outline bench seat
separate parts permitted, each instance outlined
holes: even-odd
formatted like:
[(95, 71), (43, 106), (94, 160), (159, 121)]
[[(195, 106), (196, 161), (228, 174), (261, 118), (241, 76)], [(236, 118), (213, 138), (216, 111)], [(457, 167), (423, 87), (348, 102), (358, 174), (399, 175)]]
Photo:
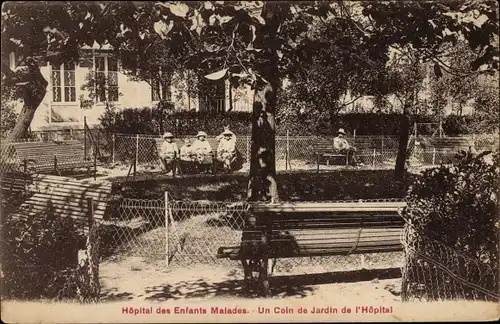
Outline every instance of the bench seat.
[[(96, 182), (89, 180), (77, 180), (72, 178), (49, 175), (35, 174), (37, 175), (30, 175), (30, 184), (27, 190), (32, 194), (12, 215), (12, 219), (25, 219), (29, 217), (43, 217), (48, 214), (52, 214), (58, 217), (68, 217), (73, 219), (78, 231), (84, 234), (88, 233), (89, 223), (89, 214), (93, 211), (92, 218), (96, 220), (102, 220), (107, 206), (107, 202), (111, 193), (111, 183), (107, 182)], [(90, 200), (93, 205), (88, 205)]]

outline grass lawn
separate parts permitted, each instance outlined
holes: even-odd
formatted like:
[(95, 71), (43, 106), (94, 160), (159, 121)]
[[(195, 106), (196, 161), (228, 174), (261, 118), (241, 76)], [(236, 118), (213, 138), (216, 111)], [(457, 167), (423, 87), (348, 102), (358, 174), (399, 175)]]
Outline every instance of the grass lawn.
[[(277, 175), (278, 190), (280, 198), (284, 201), (324, 201), (346, 199), (366, 199), (403, 198), (409, 185), (413, 178), (411, 174), (406, 174), (402, 179), (396, 180), (392, 170), (343, 170), (339, 171), (319, 173), (309, 172), (299, 172), (281, 173)], [(158, 176), (157, 178), (123, 182), (123, 179), (113, 179), (113, 199), (125, 198), (146, 199), (162, 199), (166, 190), (176, 199), (226, 201), (240, 201), (246, 198), (246, 194), (249, 176), (241, 174), (183, 178), (174, 179)]]

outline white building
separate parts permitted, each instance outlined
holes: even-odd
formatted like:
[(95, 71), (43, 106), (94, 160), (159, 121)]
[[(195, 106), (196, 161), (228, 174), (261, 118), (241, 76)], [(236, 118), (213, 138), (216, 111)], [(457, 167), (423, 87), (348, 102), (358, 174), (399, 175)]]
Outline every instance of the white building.
[[(89, 103), (89, 91), (81, 87), (89, 81), (85, 80), (91, 73), (102, 74), (107, 78), (108, 99), (116, 109), (151, 107), (156, 105), (160, 97), (170, 100), (174, 105), (176, 110), (188, 110), (201, 111), (205, 110), (228, 111), (251, 111), (253, 99), (253, 90), (247, 87), (229, 89), (229, 81), (213, 83), (214, 91), (210, 91), (210, 96), (201, 93), (195, 94), (188, 90), (187, 82), (181, 80), (180, 84), (170, 86), (169, 89), (160, 89), (159, 85), (151, 86), (149, 82), (133, 80), (124, 73), (118, 60), (111, 55), (111, 51), (104, 46), (100, 48), (97, 44), (92, 48), (83, 48), (84, 55), (77, 64), (73, 63), (66, 63), (59, 66), (54, 66), (48, 63), (43, 63), (40, 71), (48, 82), (45, 97), (36, 111), (30, 127), (32, 131), (67, 129), (81, 129), (85, 120), (90, 127), (100, 124), (99, 119), (105, 109), (105, 94), (98, 94)], [(9, 57), (11, 69), (15, 69), (18, 59), (13, 52)], [(18, 113), (22, 107), (22, 101), (15, 105)]]

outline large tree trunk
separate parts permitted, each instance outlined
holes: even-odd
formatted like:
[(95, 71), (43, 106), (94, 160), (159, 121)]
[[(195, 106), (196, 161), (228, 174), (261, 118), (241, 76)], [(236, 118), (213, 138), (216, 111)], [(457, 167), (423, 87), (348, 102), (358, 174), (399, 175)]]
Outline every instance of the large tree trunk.
[(276, 131), (275, 117), (277, 82), (270, 82), (255, 90), (253, 107), (252, 120), (251, 151), (249, 188), (248, 195), (249, 200), (256, 201), (273, 201), (278, 199), (276, 180), (275, 147), (275, 129)]
[(255, 64), (255, 69), (264, 80), (258, 80), (255, 88), (252, 118), (251, 153), (250, 164), (250, 176), (248, 188), (248, 197), (250, 201), (275, 201), (279, 199), (276, 181), (275, 142), (275, 133), (276, 129), (275, 120), (275, 115), (277, 99), (277, 93), (280, 83), (280, 79), (278, 65), (279, 59), (276, 52), (272, 47), (272, 42), (276, 39), (279, 26), (283, 19), (281, 10), (282, 6), (278, 3), (265, 2), (263, 7), (261, 16), (265, 19), (266, 23), (262, 30), (263, 38), (263, 44), (257, 45), (267, 49), (263, 54), (262, 59), (259, 64)]
[(399, 144), (398, 149), (397, 159), (396, 157), (395, 174), (396, 178), (402, 177), (405, 171), (405, 167), (407, 156), (407, 149), (409, 137), (409, 117), (405, 111), (401, 117), (400, 124)]
[(47, 80), (43, 77), (37, 64), (33, 62), (28, 64), (28, 69), (21, 75), (17, 86), (22, 87), (22, 97), (24, 101), (23, 107), (18, 117), (16, 124), (8, 137), (7, 141), (11, 141), (23, 138), (27, 132), (33, 118), (36, 110), (41, 103), (46, 93), (46, 88), (48, 84)]

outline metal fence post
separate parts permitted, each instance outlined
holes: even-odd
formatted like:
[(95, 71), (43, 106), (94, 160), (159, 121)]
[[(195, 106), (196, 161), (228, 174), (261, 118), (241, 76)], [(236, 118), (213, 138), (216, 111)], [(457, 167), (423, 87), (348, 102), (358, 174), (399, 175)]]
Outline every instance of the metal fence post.
[(289, 130), (287, 130), (286, 133), (286, 146), (285, 163), (285, 170), (288, 170), (289, 160)]
[(251, 164), (250, 163), (250, 160), (251, 156), (250, 158), (251, 146), (251, 140), (250, 142), (251, 136), (247, 136), (247, 140), (246, 143), (247, 141), (246, 149), (247, 163)]
[(93, 203), (93, 199), (94, 198), (91, 197), (87, 198), (87, 212), (89, 227), (89, 231), (93, 224), (94, 207)]
[(169, 228), (168, 224), (169, 220), (169, 214), (168, 196), (168, 192), (165, 192), (165, 204), (164, 202), (165, 208), (165, 255), (165, 261), (167, 268), (169, 265), (169, 236), (168, 232)]
[(432, 165), (435, 165), (436, 152), (436, 148), (433, 148), (433, 154), (432, 161)]
[[(139, 140), (139, 136), (137, 133), (136, 138), (135, 155), (135, 165), (139, 164), (138, 163), (138, 156)], [(135, 173), (135, 168), (134, 171)]]
[(95, 149), (97, 153), (100, 157), (100, 144), (99, 133), (101, 132), (97, 131), (96, 136), (96, 140)]
[(373, 154), (372, 165), (374, 168), (375, 164), (376, 152), (376, 148), (373, 149)]
[(94, 175), (94, 180), (96, 179), (97, 171), (97, 154), (98, 153), (94, 152), (94, 159), (93, 163), (94, 173), (93, 171)]
[(86, 125), (86, 116), (84, 116), (84, 127), (83, 125), (84, 129), (84, 159), (87, 160), (87, 136), (86, 132), (87, 134)]
[(112, 137), (112, 162), (114, 165), (115, 161), (115, 135), (113, 132)]

